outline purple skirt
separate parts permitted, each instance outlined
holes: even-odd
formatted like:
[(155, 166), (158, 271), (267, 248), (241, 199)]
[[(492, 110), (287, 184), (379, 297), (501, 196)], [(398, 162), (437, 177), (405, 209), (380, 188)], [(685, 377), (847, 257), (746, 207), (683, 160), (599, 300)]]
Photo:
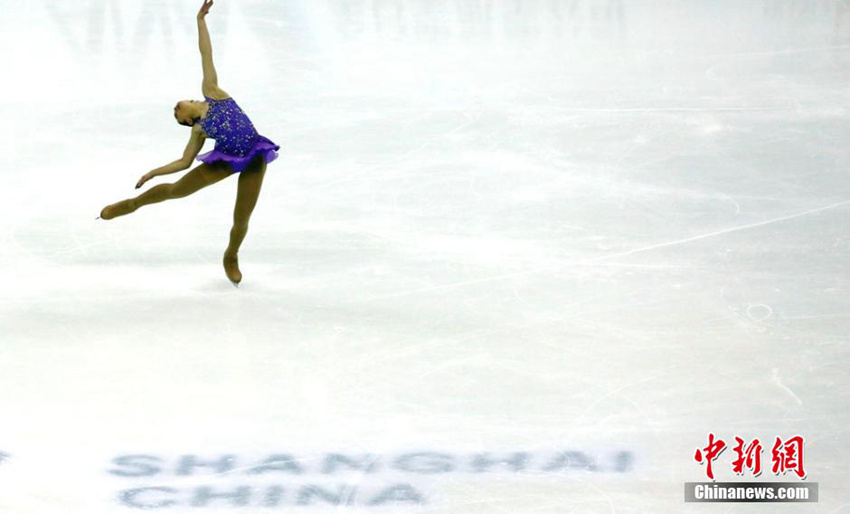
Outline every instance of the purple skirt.
[(281, 147), (262, 135), (258, 135), (257, 140), (252, 149), (243, 156), (236, 156), (214, 149), (211, 151), (198, 155), (196, 159), (205, 163), (209, 163), (217, 161), (224, 161), (231, 164), (233, 171), (238, 172), (244, 171), (248, 165), (257, 155), (261, 155), (266, 163), (273, 162), (278, 156), (277, 152)]

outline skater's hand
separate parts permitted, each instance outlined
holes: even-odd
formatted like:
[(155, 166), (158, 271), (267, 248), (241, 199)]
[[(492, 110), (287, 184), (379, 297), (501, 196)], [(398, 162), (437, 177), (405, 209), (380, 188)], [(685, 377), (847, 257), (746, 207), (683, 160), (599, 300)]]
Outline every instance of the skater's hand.
[(137, 189), (141, 187), (142, 187), (142, 185), (153, 177), (150, 173), (147, 173), (141, 177), (137, 183), (135, 187)]
[(213, 0), (204, 0), (204, 2), (199, 12), (198, 13), (197, 18), (200, 20), (204, 18), (209, 11), (213, 4)]

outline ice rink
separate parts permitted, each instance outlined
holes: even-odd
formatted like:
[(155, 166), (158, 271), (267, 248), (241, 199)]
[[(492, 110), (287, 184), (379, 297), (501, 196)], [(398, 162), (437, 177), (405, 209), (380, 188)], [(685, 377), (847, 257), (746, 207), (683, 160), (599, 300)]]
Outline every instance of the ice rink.
[[(489, 514), (809, 512), (850, 513), (850, 234), (850, 0), (217, 0), (208, 18), (220, 85), (243, 107), (261, 133), (281, 145), (280, 157), (270, 164), (240, 257), (244, 281), (235, 289), (220, 265), (231, 223), (237, 180), (232, 177), (183, 199), (147, 206), (124, 218), (95, 220), (104, 205), (135, 195), (138, 177), (181, 156), (190, 131), (173, 120), (176, 101), (203, 98), (195, 16), (201, 0), (0, 0), (0, 177), (3, 196), (0, 208), (0, 513), (10, 514), (162, 512), (423, 513)], [(729, 446), (712, 465), (718, 482), (777, 481), (820, 484), (817, 504), (684, 503), (684, 483), (709, 481), (694, 452), (706, 446), (711, 432)], [(806, 478), (771, 472), (773, 440), (803, 436)], [(735, 436), (764, 445), (760, 477), (733, 473)], [(180, 178), (176, 174), (151, 180), (143, 189)]]

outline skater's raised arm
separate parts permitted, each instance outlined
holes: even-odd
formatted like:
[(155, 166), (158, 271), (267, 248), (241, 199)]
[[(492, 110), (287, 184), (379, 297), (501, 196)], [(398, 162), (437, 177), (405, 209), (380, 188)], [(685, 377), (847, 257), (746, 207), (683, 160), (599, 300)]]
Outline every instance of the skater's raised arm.
[(204, 0), (204, 3), (198, 13), (197, 18), (199, 37), (199, 47), (202, 58), (203, 76), (202, 89), (205, 96), (218, 96), (218, 77), (213, 63), (211, 39), (205, 21), (205, 17), (214, 3), (213, 0)]
[(190, 167), (195, 158), (203, 147), (205, 140), (205, 136), (200, 124), (196, 124), (192, 128), (190, 139), (181, 158), (161, 167), (155, 169), (142, 176), (137, 183), (136, 188), (140, 187), (147, 181), (156, 176), (168, 174), (187, 169)]

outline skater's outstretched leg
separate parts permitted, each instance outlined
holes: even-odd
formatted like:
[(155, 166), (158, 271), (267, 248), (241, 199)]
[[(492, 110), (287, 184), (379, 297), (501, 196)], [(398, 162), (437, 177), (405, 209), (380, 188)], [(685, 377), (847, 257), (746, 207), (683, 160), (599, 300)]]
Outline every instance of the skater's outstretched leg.
[(229, 176), (232, 172), (230, 165), (222, 162), (215, 162), (201, 164), (190, 171), (176, 182), (160, 184), (134, 198), (123, 200), (105, 207), (101, 212), (101, 218), (108, 220), (134, 212), (142, 206), (167, 200), (185, 197), (207, 186), (217, 182)]
[(238, 252), (247, 233), (250, 218), (258, 199), (267, 165), (263, 159), (258, 157), (243, 171), (239, 175), (237, 196), (233, 218), (233, 224), (230, 234), (229, 244), (223, 256), (223, 264), (228, 278), (236, 285), (241, 281), (242, 275), (238, 265)]

